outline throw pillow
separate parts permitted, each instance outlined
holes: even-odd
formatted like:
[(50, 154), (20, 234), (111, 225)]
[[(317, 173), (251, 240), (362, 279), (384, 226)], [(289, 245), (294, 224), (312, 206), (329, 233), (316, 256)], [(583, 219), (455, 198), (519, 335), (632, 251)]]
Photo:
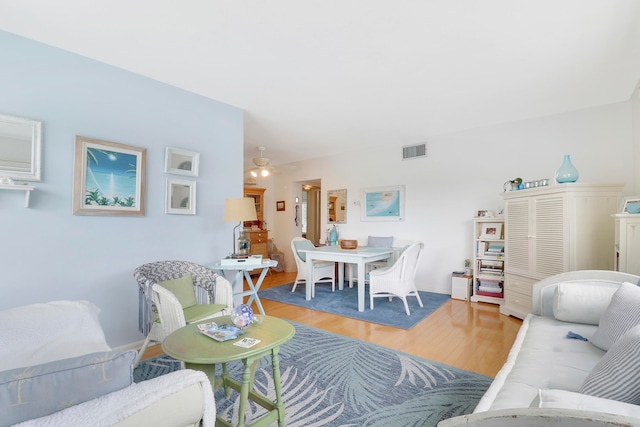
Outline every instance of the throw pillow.
[(174, 294), (183, 308), (190, 307), (198, 303), (197, 302), (191, 272), (179, 278), (160, 282), (156, 284), (166, 289)]
[(640, 287), (625, 281), (614, 294), (608, 307), (600, 320), (599, 326), (591, 339), (591, 343), (597, 347), (606, 351), (627, 331), (640, 323)]
[(379, 248), (391, 248), (393, 244), (393, 236), (388, 237), (368, 236), (368, 247)]
[(305, 250), (314, 248), (314, 246), (312, 242), (308, 240), (301, 240), (293, 242), (294, 246), (299, 257), (303, 262), (306, 262), (306, 254), (307, 253), (303, 252), (298, 251), (301, 249)]
[(69, 407), (127, 387), (133, 383), (133, 364), (137, 355), (135, 349), (123, 352), (116, 351), (93, 353), (78, 357), (0, 372), (0, 410), (3, 425), (11, 425), (24, 421), (45, 416)]
[(588, 395), (640, 405), (640, 371), (637, 367), (640, 363), (640, 324), (628, 331), (618, 340), (614, 344), (600, 360), (589, 374), (581, 388), (581, 392)]
[(586, 282), (565, 282), (557, 285), (555, 292), (553, 306), (553, 314), (556, 319), (567, 322), (598, 325), (601, 318), (606, 311), (613, 295), (619, 287), (612, 284), (593, 284)]
[(100, 309), (89, 301), (54, 301), (52, 302), (26, 305), (0, 311), (0, 371), (35, 365), (95, 352), (112, 350), (106, 341), (98, 316)]

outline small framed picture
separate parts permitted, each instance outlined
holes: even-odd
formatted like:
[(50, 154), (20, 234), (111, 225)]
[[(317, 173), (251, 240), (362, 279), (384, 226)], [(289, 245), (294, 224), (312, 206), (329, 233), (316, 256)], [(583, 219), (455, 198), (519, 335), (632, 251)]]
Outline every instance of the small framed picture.
[(485, 210), (478, 210), (476, 213), (476, 217), (485, 217), (487, 213), (487, 211)]
[(167, 214), (196, 215), (196, 181), (191, 181), (168, 178), (166, 180), (165, 207), (165, 213)]
[(164, 172), (173, 174), (191, 176), (198, 176), (199, 172), (199, 161), (200, 153), (195, 152), (173, 147), (166, 147), (165, 154), (165, 167)]
[(501, 240), (503, 235), (502, 233), (503, 229), (503, 223), (483, 223), (480, 236), (481, 239), (486, 239)]
[(276, 207), (277, 211), (285, 211), (285, 201), (277, 201), (276, 203)]
[(625, 198), (622, 204), (621, 209), (621, 213), (628, 214), (640, 214), (640, 196), (633, 196)]

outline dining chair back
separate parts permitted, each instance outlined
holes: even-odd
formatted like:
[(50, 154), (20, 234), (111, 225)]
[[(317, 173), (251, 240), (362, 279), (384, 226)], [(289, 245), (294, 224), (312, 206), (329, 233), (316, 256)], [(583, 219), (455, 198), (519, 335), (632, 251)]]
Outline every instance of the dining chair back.
[(335, 275), (335, 263), (328, 261), (314, 261), (311, 263), (307, 262), (304, 252), (298, 252), (299, 249), (314, 249), (313, 243), (307, 239), (300, 237), (294, 237), (291, 242), (291, 248), (297, 268), (297, 275), (292, 288), (294, 293), (299, 282), (306, 282), (308, 275), (308, 269), (311, 268), (313, 272), (313, 283), (307, 286), (311, 286), (311, 291), (312, 297), (315, 297), (315, 284), (322, 282), (331, 282), (332, 292), (335, 292), (336, 273)]
[(374, 298), (381, 297), (388, 297), (390, 301), (395, 297), (400, 298), (403, 302), (407, 316), (411, 314), (407, 302), (407, 296), (415, 296), (421, 308), (423, 305), (415, 284), (415, 277), (424, 245), (422, 242), (417, 242), (410, 245), (405, 249), (392, 266), (384, 268), (372, 270), (369, 274), (370, 308), (374, 309)]

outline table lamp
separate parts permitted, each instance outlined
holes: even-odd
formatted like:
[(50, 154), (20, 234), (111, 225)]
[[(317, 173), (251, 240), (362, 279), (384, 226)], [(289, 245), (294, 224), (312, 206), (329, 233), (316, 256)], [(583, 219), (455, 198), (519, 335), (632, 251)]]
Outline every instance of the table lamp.
[(225, 201), (224, 214), (223, 221), (239, 221), (238, 225), (234, 227), (232, 239), (232, 254), (236, 254), (235, 250), (236, 244), (236, 239), (235, 237), (237, 228), (242, 226), (244, 221), (253, 221), (257, 220), (257, 216), (255, 206), (255, 202), (253, 198), (227, 198)]

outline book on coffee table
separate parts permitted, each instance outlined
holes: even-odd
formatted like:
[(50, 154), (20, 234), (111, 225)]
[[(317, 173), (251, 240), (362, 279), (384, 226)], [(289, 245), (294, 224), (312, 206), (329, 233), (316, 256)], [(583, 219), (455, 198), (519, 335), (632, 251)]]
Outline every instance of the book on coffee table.
[(199, 324), (198, 327), (199, 331), (203, 334), (209, 337), (221, 342), (230, 340), (235, 339), (239, 337), (244, 334), (243, 330), (235, 326), (227, 324), (223, 324), (219, 325), (214, 322), (209, 322), (211, 323)]

